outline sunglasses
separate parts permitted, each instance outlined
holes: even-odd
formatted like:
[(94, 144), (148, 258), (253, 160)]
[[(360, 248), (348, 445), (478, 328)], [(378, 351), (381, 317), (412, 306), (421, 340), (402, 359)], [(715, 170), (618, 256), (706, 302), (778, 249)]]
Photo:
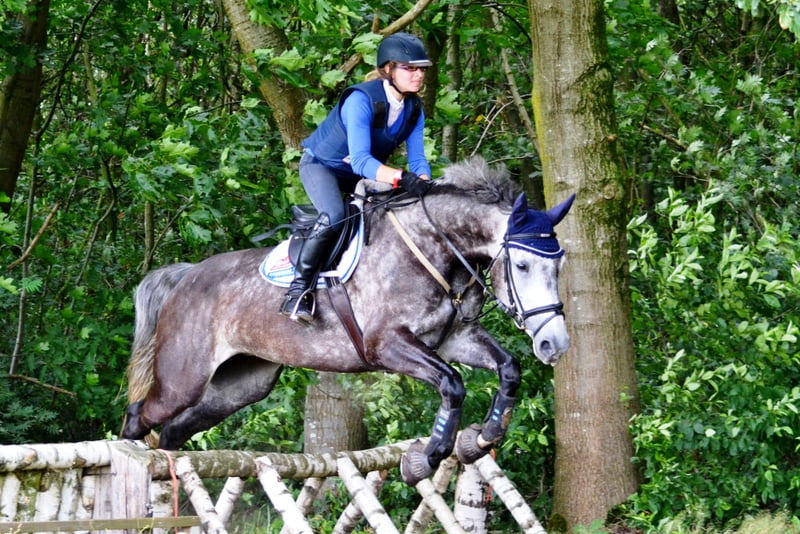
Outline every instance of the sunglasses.
[(426, 66), (415, 66), (404, 64), (396, 64), (395, 66), (400, 69), (413, 73), (419, 71), (423, 72), (424, 74), (428, 67)]

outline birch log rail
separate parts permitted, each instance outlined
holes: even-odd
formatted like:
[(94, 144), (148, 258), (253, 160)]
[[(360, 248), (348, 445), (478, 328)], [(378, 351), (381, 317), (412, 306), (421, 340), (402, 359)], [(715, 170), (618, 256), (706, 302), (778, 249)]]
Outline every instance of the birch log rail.
[[(377, 497), (389, 470), (397, 467), (403, 454), (417, 439), (371, 449), (316, 455), (224, 450), (216, 451), (167, 451), (146, 448), (141, 441), (98, 441), (73, 443), (0, 446), (0, 534), (16, 534), (26, 532), (76, 532), (131, 533), (149, 530), (155, 534), (163, 534), (174, 528), (184, 532), (226, 534), (234, 505), (243, 494), (245, 479), (258, 479), (276, 511), (280, 513), (285, 525), (283, 532), (312, 533), (305, 516), (326, 477), (340, 477), (351, 494), (352, 501), (336, 524), (336, 534), (349, 534), (365, 518), (377, 534), (399, 532)], [(444, 497), (459, 464), (454, 456), (443, 463), (431, 479), (423, 479), (416, 488), (423, 500), (403, 531), (407, 534), (423, 533), (436, 518), (446, 533), (486, 533), (484, 504), (476, 502), (466, 522), (448, 507)], [(475, 464), (484, 478), (480, 483), (493, 485), (524, 533), (546, 534), (527, 504), (491, 457), (487, 456)], [(205, 478), (226, 480), (215, 504), (202, 482)], [(305, 480), (303, 489), (295, 501), (283, 480)], [(178, 498), (181, 488), (195, 514), (180, 516)], [(460, 509), (469, 499), (460, 499)]]

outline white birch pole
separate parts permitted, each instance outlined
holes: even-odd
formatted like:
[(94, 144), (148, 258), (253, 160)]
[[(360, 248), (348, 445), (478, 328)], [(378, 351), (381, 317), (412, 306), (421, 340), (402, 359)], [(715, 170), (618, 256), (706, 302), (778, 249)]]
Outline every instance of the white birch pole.
[(482, 476), (492, 487), (495, 493), (504, 503), (525, 534), (548, 534), (545, 530), (512, 482), (507, 478), (502, 470), (491, 456), (487, 454), (476, 461), (474, 465), (478, 468)]
[[(410, 518), (405, 530), (405, 534), (421, 534), (425, 532), (434, 515), (424, 498)], [(443, 494), (449, 486), (452, 477), (455, 470), (459, 464), (455, 454), (443, 460), (432, 479), (433, 484), (439, 494)]]
[[(331, 534), (348, 534), (352, 532), (363, 517), (363, 514), (358, 506), (352, 500), (342, 513), (337, 522)], [(367, 474), (366, 481), (367, 485), (373, 495), (379, 495), (388, 473), (387, 471), (373, 471)]]
[(17, 509), (17, 501), (21, 486), (21, 482), (18, 476), (14, 473), (10, 473), (2, 478), (2, 487), (0, 493), (0, 521), (11, 521), (16, 519)]
[(432, 482), (428, 479), (422, 479), (416, 486), (416, 490), (420, 493), (439, 521), (447, 534), (466, 534), (457, 521), (441, 494), (437, 492)]
[[(319, 491), (326, 479), (319, 477), (312, 477), (306, 479), (300, 492), (295, 502), (296, 505), (301, 514), (305, 516), (308, 512)], [(289, 529), (285, 524), (281, 530), (280, 534), (289, 534)]]
[(42, 477), (40, 483), (40, 487), (44, 490), (37, 493), (35, 499), (33, 521), (51, 521), (57, 519), (59, 505), (61, 500), (61, 489), (62, 480), (61, 471), (47, 471), (42, 473)]
[(296, 501), (298, 509), (305, 515), (310, 509), (312, 504), (319, 492), (325, 481), (325, 478), (314, 477), (306, 479)]
[(205, 488), (200, 478), (194, 470), (191, 461), (188, 457), (181, 457), (176, 460), (175, 464), (176, 472), (183, 484), (183, 487), (192, 505), (200, 518), (203, 525), (203, 529), (206, 534), (227, 534), (225, 527), (216, 512), (214, 505)]
[(0, 446), (0, 457), (3, 461), (0, 471), (9, 472), (28, 470), (61, 469), (84, 467), (103, 466), (109, 465), (111, 460), (108, 441), (92, 441), (90, 442), (25, 445), (6, 445)]
[(466, 532), (477, 534), (487, 534), (487, 515), (486, 498), (488, 485), (474, 464), (464, 465), (457, 482), (455, 493), (454, 514), (460, 524)]
[(291, 534), (313, 534), (313, 531), (302, 513), (298, 508), (286, 485), (282, 482), (281, 477), (269, 458), (265, 456), (257, 459), (256, 464), (259, 480), (273, 505), (283, 519), (285, 526)]
[(347, 457), (340, 457), (337, 462), (339, 475), (366, 519), (373, 528), (377, 534), (400, 534), (397, 529), (375, 495), (370, 491), (363, 476), (353, 462)]
[(239, 477), (228, 477), (217, 501), (215, 509), (222, 523), (227, 524), (230, 519), (235, 504), (241, 496), (243, 492), (245, 483), (243, 479)]
[[(151, 481), (149, 488), (149, 502), (150, 506), (148, 512), (152, 514), (152, 517), (157, 518), (173, 517), (175, 512), (174, 509), (174, 497), (175, 491), (180, 488), (175, 487), (174, 483), (171, 481)], [(168, 534), (168, 529), (160, 528), (154, 528), (151, 534)]]
[(81, 507), (80, 496), (82, 491), (80, 482), (79, 471), (74, 469), (64, 470), (62, 482), (61, 499), (58, 511), (57, 520), (69, 520), (77, 518)]

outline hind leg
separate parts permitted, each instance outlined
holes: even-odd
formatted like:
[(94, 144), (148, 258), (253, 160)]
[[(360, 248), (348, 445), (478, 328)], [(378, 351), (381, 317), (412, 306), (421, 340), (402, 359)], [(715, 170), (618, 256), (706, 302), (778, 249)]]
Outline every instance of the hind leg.
[(164, 423), (198, 402), (203, 395), (216, 365), (213, 361), (205, 361), (195, 357), (196, 354), (212, 354), (212, 348), (206, 343), (196, 343), (192, 345), (181, 345), (179, 336), (173, 336), (160, 345), (156, 344), (155, 352), (156, 356), (153, 371), (153, 383), (144, 399), (128, 405), (126, 419), (121, 435), (125, 439), (141, 439), (148, 434), (150, 430)]
[[(199, 382), (194, 384), (195, 388), (177, 396), (167, 397), (162, 395), (155, 382), (153, 387), (148, 394), (145, 399), (132, 403), (127, 407), (125, 421), (121, 434), (121, 438), (139, 440), (148, 435), (151, 430), (170, 419), (196, 402), (198, 397), (202, 394), (205, 383)], [(187, 388), (192, 388), (192, 383), (187, 381), (185, 384)]]
[(131, 404), (127, 407), (125, 420), (121, 435), (122, 439), (132, 439), (137, 440), (142, 439), (149, 433), (150, 429), (142, 421), (140, 417), (141, 409), (144, 401), (139, 401)]
[(196, 433), (210, 428), (243, 407), (265, 398), (273, 388), (281, 373), (282, 366), (250, 356), (237, 355), (223, 363), (217, 370), (199, 402), (182, 412), (172, 419), (164, 423), (159, 442), (159, 448), (174, 450), (179, 448)]

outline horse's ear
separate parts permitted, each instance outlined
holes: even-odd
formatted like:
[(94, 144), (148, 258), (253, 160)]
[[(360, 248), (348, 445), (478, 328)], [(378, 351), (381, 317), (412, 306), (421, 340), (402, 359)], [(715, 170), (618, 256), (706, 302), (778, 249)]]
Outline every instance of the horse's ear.
[(570, 209), (577, 194), (573, 193), (569, 198), (560, 204), (552, 208), (546, 212), (547, 216), (551, 221), (554, 226), (558, 224), (566, 215)]
[(526, 223), (528, 216), (528, 207), (525, 193), (521, 193), (516, 199), (514, 203), (510, 219), (512, 224), (517, 227), (521, 227)]

